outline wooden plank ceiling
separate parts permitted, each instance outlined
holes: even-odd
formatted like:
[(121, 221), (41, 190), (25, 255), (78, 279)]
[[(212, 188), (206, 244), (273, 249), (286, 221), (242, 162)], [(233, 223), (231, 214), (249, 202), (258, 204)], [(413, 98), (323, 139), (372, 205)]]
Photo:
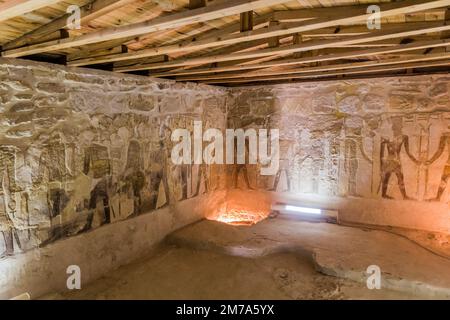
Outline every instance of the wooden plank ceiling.
[[(0, 33), (1, 55), (5, 57), (41, 60), (76, 66), (82, 66), (171, 79), (233, 86), (255, 84), (414, 74), (441, 72), (447, 73), (450, 69), (450, 0), (404, 0), (400, 1), (342, 0), (91, 0), (68, 1), (47, 0), (0, 0)], [(367, 26), (367, 7), (376, 3), (381, 9), (381, 28), (370, 30)], [(72, 29), (67, 25), (70, 21), (67, 7), (77, 5), (81, 11), (81, 29)]]

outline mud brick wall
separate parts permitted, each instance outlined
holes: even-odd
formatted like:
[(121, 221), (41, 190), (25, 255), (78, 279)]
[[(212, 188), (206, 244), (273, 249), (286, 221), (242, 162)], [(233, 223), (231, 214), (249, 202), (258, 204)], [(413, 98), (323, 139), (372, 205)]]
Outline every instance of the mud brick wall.
[(12, 255), (115, 222), (151, 212), (156, 209), (220, 188), (220, 172), (211, 166), (174, 166), (169, 158), (171, 147), (170, 135), (173, 128), (191, 128), (193, 120), (202, 120), (206, 126), (221, 128), (226, 125), (226, 90), (207, 86), (153, 80), (149, 78), (82, 69), (73, 69), (47, 64), (5, 59), (0, 59), (0, 254)]
[[(234, 103), (228, 114), (229, 124), (238, 127), (280, 128), (280, 168), (275, 176), (259, 176), (257, 170), (248, 170), (251, 187), (261, 190), (270, 190), (291, 194), (305, 202), (309, 201), (323, 207), (339, 207), (341, 217), (356, 222), (399, 226), (450, 232), (450, 217), (448, 204), (450, 197), (450, 106), (449, 92), (450, 77), (441, 75), (309, 83), (241, 88), (232, 90)], [(239, 177), (240, 187), (245, 187), (245, 179)]]

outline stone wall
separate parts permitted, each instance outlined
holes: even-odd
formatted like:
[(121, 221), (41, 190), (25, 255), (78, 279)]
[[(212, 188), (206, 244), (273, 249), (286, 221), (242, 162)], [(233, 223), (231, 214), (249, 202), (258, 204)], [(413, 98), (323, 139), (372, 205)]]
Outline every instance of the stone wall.
[[(257, 170), (248, 170), (251, 187), (258, 189), (290, 193), (291, 198), (326, 207), (339, 208), (341, 221), (387, 225), (450, 232), (450, 215), (449, 211), (450, 189), (447, 184), (450, 173), (450, 114), (449, 91), (450, 77), (441, 75), (309, 83), (241, 88), (233, 89), (233, 106), (227, 115), (231, 126), (247, 128), (280, 128), (280, 168), (275, 176), (259, 176)], [(241, 187), (245, 187), (245, 179), (241, 178)]]
[(5, 59), (0, 60), (0, 254), (11, 255), (46, 245), (60, 239), (80, 234), (107, 224), (141, 215), (165, 206), (220, 188), (220, 168), (212, 166), (174, 166), (170, 159), (171, 146), (170, 135), (173, 128), (190, 128), (194, 120), (202, 120), (205, 126), (224, 127), (226, 123), (226, 90), (207, 86), (154, 80), (149, 78), (83, 69), (73, 69), (47, 64)]
[[(310, 83), (229, 89), (188, 83), (184, 84), (135, 76), (0, 58), (0, 255), (0, 298), (6, 298), (28, 291), (36, 295), (65, 289), (65, 269), (70, 264), (81, 265), (84, 284), (146, 253), (170, 232), (226, 207), (225, 194), (231, 189), (237, 203), (262, 194), (270, 200), (290, 201), (339, 210), (339, 220), (344, 223), (388, 225), (450, 233), (449, 192), (446, 182), (450, 176), (450, 133), (449, 76), (428, 76)], [(173, 144), (169, 136), (174, 128), (192, 129), (193, 120), (202, 120), (204, 128), (280, 128), (281, 157), (279, 171), (274, 176), (261, 176), (258, 165), (173, 165), (169, 157)]]

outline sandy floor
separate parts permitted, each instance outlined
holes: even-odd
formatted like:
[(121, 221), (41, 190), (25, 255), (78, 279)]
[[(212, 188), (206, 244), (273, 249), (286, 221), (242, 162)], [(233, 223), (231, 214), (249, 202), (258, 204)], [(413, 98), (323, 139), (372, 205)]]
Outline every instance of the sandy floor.
[[(46, 299), (419, 299), (438, 296), (434, 293), (444, 290), (448, 294), (450, 279), (450, 261), (403, 237), (382, 231), (346, 227), (325, 223), (313, 223), (275, 218), (268, 219), (250, 227), (238, 227), (205, 220), (186, 227), (168, 236), (165, 242), (150, 256), (123, 267), (87, 285), (82, 285), (82, 290), (47, 296)], [(382, 271), (383, 284), (381, 290), (369, 290), (366, 286), (366, 267), (373, 264), (379, 265)]]
[(72, 299), (405, 299), (418, 298), (414, 296), (386, 290), (370, 290), (361, 284), (354, 282), (320, 274), (315, 271), (310, 254), (306, 252), (293, 254), (289, 253), (275, 254), (260, 258), (248, 258), (232, 256), (216, 253), (206, 250), (197, 250), (167, 245), (163, 245), (154, 256), (123, 267), (112, 273), (86, 286), (79, 291), (63, 294), (55, 298)]

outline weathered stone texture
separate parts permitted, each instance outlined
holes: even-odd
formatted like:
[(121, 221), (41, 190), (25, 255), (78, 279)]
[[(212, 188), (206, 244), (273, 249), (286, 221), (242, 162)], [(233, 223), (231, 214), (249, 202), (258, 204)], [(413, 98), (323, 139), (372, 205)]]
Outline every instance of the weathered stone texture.
[[(77, 69), (0, 58), (0, 253), (12, 254), (40, 246), (114, 222), (130, 218), (214, 190), (230, 187), (247, 187), (316, 196), (369, 199), (415, 200), (424, 205), (431, 202), (448, 202), (450, 198), (447, 182), (450, 178), (450, 132), (449, 77), (431, 76), (311, 83), (227, 89), (188, 83), (184, 84), (135, 76)], [(259, 165), (247, 165), (248, 169), (220, 166), (174, 165), (169, 158), (173, 143), (169, 137), (175, 128), (193, 129), (193, 120), (202, 120), (205, 128), (280, 128), (280, 168), (274, 176), (259, 176)]]
[(250, 184), (264, 190), (290, 191), (301, 194), (375, 199), (382, 198), (400, 200), (408, 199), (425, 202), (432, 201), (448, 202), (450, 198), (450, 186), (446, 186), (450, 177), (450, 101), (448, 89), (450, 78), (438, 75), (414, 77), (325, 82), (240, 88), (232, 89), (233, 104), (229, 111), (229, 124), (233, 126), (276, 128), (280, 130), (280, 168), (278, 173), (271, 178), (260, 176), (255, 171), (250, 174)]
[(170, 134), (174, 128), (189, 128), (194, 120), (202, 120), (214, 127), (223, 128), (226, 123), (226, 90), (207, 86), (160, 81), (156, 81), (149, 78), (96, 71), (79, 70), (44, 64), (5, 59), (0, 59), (0, 254), (11, 255), (113, 222), (133, 217), (199, 194), (194, 192), (201, 180), (210, 180), (206, 185), (218, 185), (219, 175), (210, 173), (210, 166), (203, 176), (195, 175), (198, 165), (176, 167), (170, 160)]

